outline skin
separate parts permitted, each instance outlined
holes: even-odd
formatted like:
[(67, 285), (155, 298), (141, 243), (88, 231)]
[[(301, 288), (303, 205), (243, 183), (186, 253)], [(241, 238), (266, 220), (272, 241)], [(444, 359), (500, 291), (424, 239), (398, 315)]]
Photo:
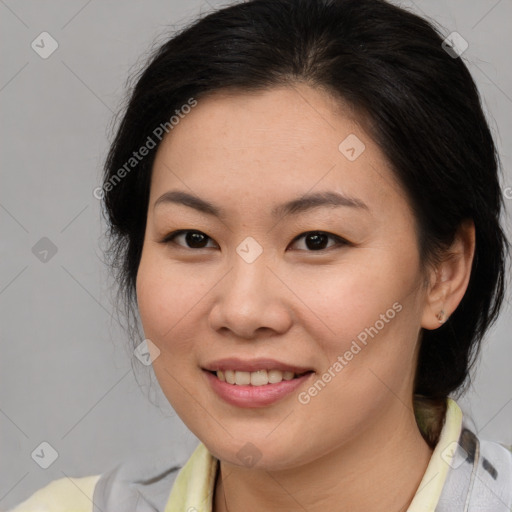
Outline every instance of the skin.
[[(144, 244), (137, 279), (137, 297), (144, 333), (161, 351), (152, 364), (163, 393), (186, 425), (221, 462), (213, 499), (214, 511), (238, 511), (404, 511), (417, 490), (432, 453), (417, 427), (412, 408), (413, 382), (421, 328), (434, 329), (440, 325), (436, 316), (442, 308), (449, 317), (466, 291), (474, 250), (473, 224), (462, 226), (453, 246), (452, 255), (436, 267), (422, 272), (414, 219), (405, 192), (397, 182), (383, 154), (358, 123), (353, 112), (326, 92), (300, 84), (256, 93), (217, 93), (202, 99), (161, 142), (154, 162)], [(234, 356), (242, 358), (269, 357), (315, 370), (315, 375), (297, 391), (271, 405), (258, 408), (240, 408), (226, 403), (213, 392), (201, 367), (215, 359)], [(352, 341), (398, 301), (402, 309), (306, 406), (298, 401), (298, 393), (307, 389), (350, 348)], [(369, 209), (325, 206), (275, 220), (270, 212), (275, 205), (318, 191), (336, 191), (362, 200)], [(167, 203), (154, 207), (155, 201), (165, 192), (177, 189), (196, 195), (226, 211), (223, 220), (183, 205)], [(168, 244), (161, 241), (177, 228), (204, 232), (203, 248), (191, 248), (183, 235)], [(356, 160), (350, 162), (337, 147), (350, 134), (356, 134), (366, 148)], [(237, 254), (236, 248), (249, 235), (264, 249), (261, 255), (250, 264)], [(350, 243), (338, 246), (335, 239), (326, 239), (322, 250), (316, 250), (302, 234), (319, 230), (345, 239)], [(236, 454), (248, 441), (256, 447), (261, 457), (253, 467), (244, 466)]]

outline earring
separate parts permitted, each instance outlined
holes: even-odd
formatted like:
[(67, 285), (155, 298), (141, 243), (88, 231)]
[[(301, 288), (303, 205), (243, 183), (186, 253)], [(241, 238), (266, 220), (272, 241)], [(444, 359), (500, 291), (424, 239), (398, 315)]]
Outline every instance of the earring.
[(441, 310), (436, 316), (440, 324), (444, 323), (444, 319), (445, 311), (443, 310)]

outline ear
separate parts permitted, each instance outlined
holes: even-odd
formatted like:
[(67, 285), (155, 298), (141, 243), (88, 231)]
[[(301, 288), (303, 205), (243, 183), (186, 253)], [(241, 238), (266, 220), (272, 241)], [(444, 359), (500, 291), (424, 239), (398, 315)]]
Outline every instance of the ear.
[(456, 309), (465, 294), (470, 278), (475, 249), (475, 229), (473, 220), (469, 219), (462, 222), (452, 244), (443, 260), (431, 271), (429, 288), (427, 294), (421, 324), (423, 328), (431, 330), (435, 329), (442, 325)]

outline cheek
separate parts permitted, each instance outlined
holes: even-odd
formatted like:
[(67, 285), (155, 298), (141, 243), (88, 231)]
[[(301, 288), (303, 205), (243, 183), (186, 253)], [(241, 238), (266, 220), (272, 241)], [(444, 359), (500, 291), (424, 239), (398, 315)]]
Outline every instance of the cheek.
[[(311, 288), (310, 280), (296, 281), (298, 287), (293, 289), (307, 306), (309, 322), (303, 318), (304, 326), (322, 354), (323, 365), (311, 387), (305, 389), (297, 399), (311, 417), (322, 416), (328, 408), (333, 425), (343, 425), (347, 432), (357, 429), (368, 417), (383, 414), (383, 409), (394, 396), (390, 391), (402, 396), (412, 381), (414, 369), (413, 359), (416, 343), (416, 324), (410, 317), (414, 312), (414, 295), (411, 291), (411, 282), (404, 279), (393, 279), (392, 265), (388, 267), (382, 259), (379, 264), (359, 270), (354, 266), (350, 271), (329, 272), (325, 277), (315, 275), (316, 288)], [(328, 427), (325, 434), (335, 440), (337, 427)], [(345, 411), (351, 411), (348, 417)]]
[(180, 265), (164, 260), (156, 254), (152, 254), (148, 251), (141, 259), (137, 276), (137, 297), (139, 312), (146, 336), (155, 338), (156, 342), (166, 344), (166, 340), (173, 339), (173, 335), (178, 329), (183, 336), (183, 329), (188, 323), (184, 321), (190, 313), (194, 313), (200, 304), (200, 300), (212, 285), (206, 275), (189, 266)]
[(332, 365), (339, 355), (345, 355), (352, 372), (361, 367), (379, 368), (388, 375), (400, 368), (410, 368), (416, 344), (420, 293), (418, 270), (418, 262), (413, 253), (401, 255), (391, 251), (368, 249), (354, 253), (354, 263), (345, 262), (341, 265), (312, 270), (307, 277), (295, 276), (293, 290), (306, 307), (300, 308), (304, 315), (300, 320), (322, 351), (326, 367)]
[(152, 362), (153, 370), (163, 392), (182, 419), (187, 419), (197, 413), (194, 407), (195, 402), (185, 390), (189, 389), (198, 377), (198, 371), (196, 357), (197, 347), (200, 341), (197, 335), (197, 324), (194, 315), (200, 314), (201, 297), (206, 293), (205, 277), (199, 277), (197, 271), (193, 274), (162, 260), (156, 252), (152, 254), (148, 251), (141, 259), (137, 276), (137, 295), (138, 307), (145, 337), (151, 340), (161, 352)]
[(359, 263), (353, 265), (343, 264), (321, 269), (312, 269), (307, 276), (300, 276), (298, 272), (294, 277), (290, 274), (289, 278), (294, 292), (301, 302), (314, 313), (328, 331), (335, 335), (347, 334), (354, 335), (357, 331), (374, 324), (396, 302), (402, 302), (411, 295), (413, 288), (408, 280), (412, 279), (412, 275), (408, 277), (395, 275), (396, 271), (392, 265), (386, 265), (385, 261), (376, 261), (369, 265), (365, 265), (361, 257)]

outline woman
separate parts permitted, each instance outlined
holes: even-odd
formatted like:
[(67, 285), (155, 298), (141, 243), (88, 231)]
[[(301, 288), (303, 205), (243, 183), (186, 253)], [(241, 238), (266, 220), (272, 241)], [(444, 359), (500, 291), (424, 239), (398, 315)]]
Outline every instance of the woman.
[(426, 20), (381, 0), (254, 0), (224, 8), (197, 21), (161, 46), (139, 77), (106, 162), (103, 187), (96, 192), (103, 200), (112, 243), (109, 254), (127, 307), (140, 316), (145, 339), (142, 349), (134, 339), (134, 348), (149, 357), (162, 390), (184, 423), (202, 441), (187, 462), (162, 460), (150, 467), (121, 465), (101, 475), (53, 482), (13, 510), (28, 511), (47, 502), (48, 510), (141, 511), (337, 510), (352, 511), (512, 511), (512, 452), (499, 442), (480, 439), (467, 424), (453, 396), (464, 391), (483, 336), (498, 315), (504, 295), (507, 242), (499, 222), (502, 205), (496, 150), (472, 78), (459, 56), (458, 40), (445, 41)]

